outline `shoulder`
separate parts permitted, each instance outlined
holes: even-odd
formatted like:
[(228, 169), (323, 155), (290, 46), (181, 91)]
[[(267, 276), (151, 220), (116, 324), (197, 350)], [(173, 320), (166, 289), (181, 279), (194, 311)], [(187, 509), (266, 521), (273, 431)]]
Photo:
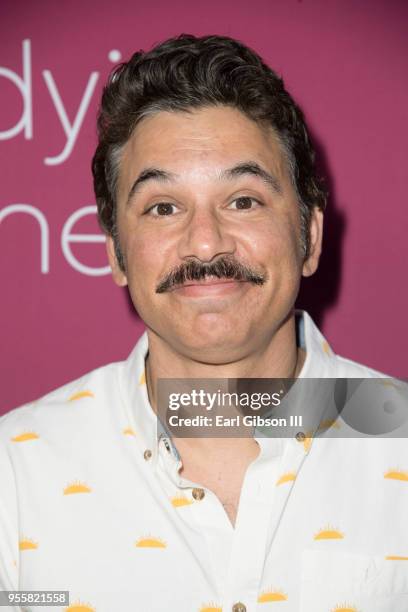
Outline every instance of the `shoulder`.
[[(87, 421), (96, 411), (100, 417), (104, 410), (111, 402), (113, 397), (117, 400), (119, 384), (119, 378), (124, 362), (117, 362), (96, 369), (71, 382), (64, 385), (54, 390), (37, 400), (13, 409), (0, 417), (0, 441), (22, 442), (35, 439), (39, 435), (38, 430), (51, 430), (56, 427), (60, 428), (72, 426), (78, 427), (78, 421)], [(78, 410), (79, 406), (86, 404), (86, 411)]]
[(295, 312), (296, 316), (297, 334), (300, 346), (306, 350), (306, 360), (304, 368), (304, 376), (318, 378), (392, 378), (388, 374), (380, 372), (363, 364), (354, 361), (336, 354), (309, 314), (306, 311), (297, 309)]
[(380, 372), (365, 365), (356, 362), (350, 359), (340, 356), (336, 354), (335, 357), (337, 377), (352, 378), (391, 378), (390, 375)]

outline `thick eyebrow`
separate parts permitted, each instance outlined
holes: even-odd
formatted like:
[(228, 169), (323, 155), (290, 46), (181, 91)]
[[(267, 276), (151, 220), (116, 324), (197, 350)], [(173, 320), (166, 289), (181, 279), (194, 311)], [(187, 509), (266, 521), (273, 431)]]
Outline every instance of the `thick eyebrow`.
[[(251, 161), (243, 162), (221, 172), (220, 179), (233, 179), (241, 176), (250, 175), (258, 177), (264, 181), (277, 194), (282, 195), (283, 190), (279, 181), (275, 176), (261, 167), (257, 162)], [(151, 167), (143, 170), (133, 183), (128, 195), (126, 204), (128, 205), (140, 186), (149, 181), (157, 181), (161, 182), (174, 181), (176, 177), (176, 174), (157, 168)]]
[(156, 168), (150, 167), (152, 168), (147, 168), (142, 171), (133, 183), (128, 195), (126, 204), (128, 205), (140, 186), (142, 184), (152, 180), (161, 182), (172, 181), (175, 179), (175, 174)]
[(278, 179), (272, 174), (264, 169), (256, 162), (252, 161), (240, 163), (226, 170), (221, 173), (221, 178), (232, 179), (241, 176), (250, 175), (258, 177), (264, 181), (276, 194), (282, 195), (283, 191), (282, 187)]

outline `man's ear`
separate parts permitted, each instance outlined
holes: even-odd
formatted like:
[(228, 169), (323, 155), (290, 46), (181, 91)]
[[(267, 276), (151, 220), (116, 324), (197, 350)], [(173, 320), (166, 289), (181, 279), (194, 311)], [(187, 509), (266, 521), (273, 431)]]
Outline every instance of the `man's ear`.
[(106, 240), (106, 244), (107, 254), (109, 262), (112, 272), (112, 276), (114, 281), (117, 285), (122, 287), (127, 285), (127, 279), (126, 275), (120, 267), (118, 261), (115, 250), (114, 242), (113, 237), (109, 235)]
[(308, 277), (314, 274), (317, 270), (322, 248), (323, 226), (323, 213), (319, 208), (315, 206), (312, 212), (309, 228), (310, 244), (309, 254), (308, 258), (304, 261), (302, 273), (303, 277)]

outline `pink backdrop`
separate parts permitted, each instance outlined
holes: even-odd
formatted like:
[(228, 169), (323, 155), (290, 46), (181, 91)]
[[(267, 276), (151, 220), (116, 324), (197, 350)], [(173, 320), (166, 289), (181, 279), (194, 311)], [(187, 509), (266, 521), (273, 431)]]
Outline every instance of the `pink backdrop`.
[(133, 51), (182, 32), (201, 34), (216, 33), (236, 37), (255, 48), (285, 79), (287, 86), (302, 106), (319, 146), (321, 165), (328, 174), (332, 193), (326, 228), (325, 251), (320, 272), (304, 286), (298, 303), (313, 315), (338, 353), (397, 376), (408, 377), (406, 353), (408, 298), (406, 269), (407, 241), (408, 42), (406, 31), (408, 5), (405, 1), (319, 0), (274, 0), (198, 2), (153, 0), (48, 1), (3, 0), (1, 7), (0, 78), (1, 113), (0, 118), (1, 185), (0, 200), (0, 249), (2, 281), (1, 378), (0, 413), (33, 399), (99, 365), (125, 358), (144, 328), (131, 311), (125, 292), (115, 287), (107, 273), (102, 238), (95, 221), (90, 161), (95, 145), (95, 115), (102, 84), (119, 55), (127, 59)]

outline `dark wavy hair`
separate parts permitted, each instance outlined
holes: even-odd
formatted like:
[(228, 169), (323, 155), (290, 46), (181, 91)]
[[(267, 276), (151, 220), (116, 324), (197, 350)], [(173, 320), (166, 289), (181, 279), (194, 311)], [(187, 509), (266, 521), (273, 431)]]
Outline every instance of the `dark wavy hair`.
[(112, 72), (104, 89), (97, 122), (99, 142), (92, 161), (92, 168), (99, 221), (104, 232), (113, 237), (119, 265), (124, 269), (124, 263), (118, 240), (116, 205), (117, 182), (122, 150), (136, 126), (144, 117), (163, 111), (189, 111), (197, 108), (222, 105), (235, 108), (257, 123), (273, 127), (286, 159), (292, 182), (298, 197), (301, 221), (303, 254), (306, 259), (309, 252), (309, 223), (313, 207), (325, 209), (327, 194), (322, 179), (316, 175), (315, 152), (305, 124), (303, 113), (285, 89), (283, 81), (255, 52), (237, 40), (215, 35), (199, 37), (183, 34), (157, 45), (148, 52), (140, 51), (133, 54), (130, 60), (117, 66)]

